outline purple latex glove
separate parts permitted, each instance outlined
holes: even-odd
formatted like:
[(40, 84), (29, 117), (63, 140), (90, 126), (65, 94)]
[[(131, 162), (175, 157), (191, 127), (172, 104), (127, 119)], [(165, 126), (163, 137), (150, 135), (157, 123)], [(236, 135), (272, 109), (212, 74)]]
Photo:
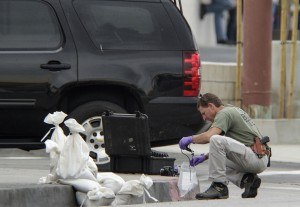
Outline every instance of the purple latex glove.
[(190, 160), (190, 164), (191, 166), (195, 166), (205, 161), (206, 159), (206, 158), (205, 154), (201, 154), (197, 156), (195, 156)]
[(191, 143), (192, 143), (192, 136), (187, 136), (189, 137), (184, 137), (179, 141), (179, 145), (180, 149), (184, 149), (182, 150), (186, 149), (187, 146)]

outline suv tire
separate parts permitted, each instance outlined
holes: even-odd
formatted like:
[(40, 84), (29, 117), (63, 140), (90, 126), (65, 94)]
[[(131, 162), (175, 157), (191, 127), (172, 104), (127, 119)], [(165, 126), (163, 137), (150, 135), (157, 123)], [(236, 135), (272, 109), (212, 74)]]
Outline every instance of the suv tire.
[(90, 149), (90, 156), (95, 159), (97, 164), (104, 164), (110, 162), (109, 157), (106, 155), (105, 150), (103, 131), (102, 120), (101, 116), (104, 112), (108, 110), (113, 112), (122, 113), (127, 113), (125, 109), (113, 103), (105, 101), (93, 101), (81, 105), (76, 108), (69, 114), (69, 118), (73, 118), (84, 127), (86, 131), (84, 133), (80, 133), (88, 145)]

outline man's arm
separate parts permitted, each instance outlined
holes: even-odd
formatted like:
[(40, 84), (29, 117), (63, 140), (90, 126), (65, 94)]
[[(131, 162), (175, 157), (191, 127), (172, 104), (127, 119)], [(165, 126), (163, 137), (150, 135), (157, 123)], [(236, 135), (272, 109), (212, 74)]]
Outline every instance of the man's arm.
[(209, 143), (211, 136), (216, 135), (220, 135), (222, 132), (222, 130), (218, 128), (214, 127), (212, 128), (211, 128), (207, 131), (203, 133), (197, 135), (193, 135), (192, 138), (192, 142), (196, 144), (204, 144)]

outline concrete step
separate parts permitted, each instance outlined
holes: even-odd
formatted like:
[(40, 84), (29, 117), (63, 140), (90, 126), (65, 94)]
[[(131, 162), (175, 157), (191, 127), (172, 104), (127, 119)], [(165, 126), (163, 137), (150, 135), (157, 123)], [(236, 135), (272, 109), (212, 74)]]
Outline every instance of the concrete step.
[[(70, 185), (52, 184), (27, 184), (25, 185), (1, 185), (0, 190), (0, 207), (55, 207), (74, 207), (82, 205), (77, 202), (76, 195), (76, 191)], [(198, 193), (193, 191), (193, 195), (184, 199), (180, 198), (178, 189), (177, 185), (178, 177), (150, 176), (153, 180), (153, 185), (148, 191), (152, 197), (156, 198), (160, 202), (165, 202), (185, 200), (189, 200), (194, 198), (194, 193)], [(132, 196), (131, 200), (125, 205), (136, 204), (143, 204), (143, 197), (136, 197)], [(138, 174), (122, 174), (121, 177), (126, 177), (125, 180), (130, 180), (139, 178), (142, 175)], [(147, 204), (155, 202), (145, 195)]]

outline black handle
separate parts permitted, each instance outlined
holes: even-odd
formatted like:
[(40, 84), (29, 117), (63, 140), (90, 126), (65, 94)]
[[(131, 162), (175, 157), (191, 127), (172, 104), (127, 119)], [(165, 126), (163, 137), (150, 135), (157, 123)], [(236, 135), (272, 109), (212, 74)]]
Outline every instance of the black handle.
[(66, 70), (71, 68), (71, 65), (66, 63), (62, 63), (58, 61), (50, 61), (46, 64), (41, 64), (40, 67), (42, 69), (46, 69), (51, 71), (55, 71)]

